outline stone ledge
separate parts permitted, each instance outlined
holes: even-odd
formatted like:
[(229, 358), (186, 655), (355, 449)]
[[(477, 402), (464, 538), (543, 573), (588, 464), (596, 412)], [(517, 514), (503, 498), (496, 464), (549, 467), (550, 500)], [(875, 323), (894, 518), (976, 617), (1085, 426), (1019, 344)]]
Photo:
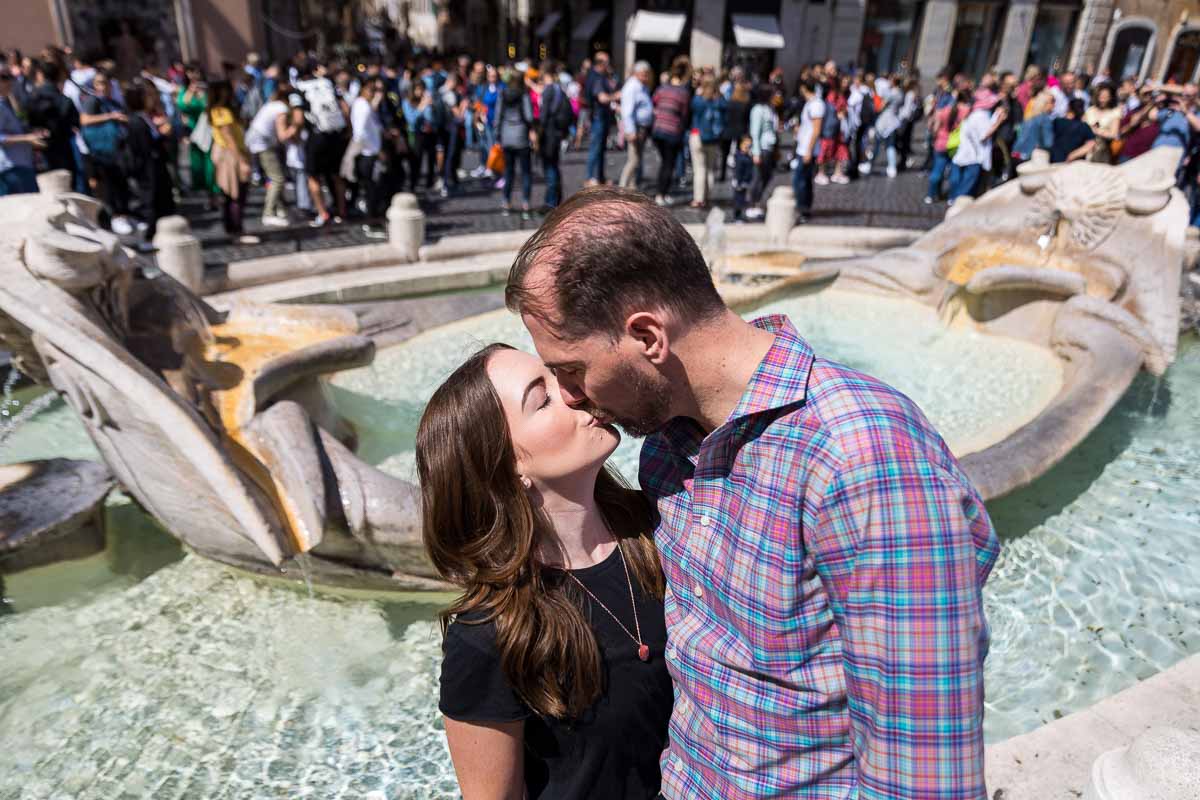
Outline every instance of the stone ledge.
[(1001, 800), (1079, 800), (1088, 785), (1092, 764), (1103, 753), (1129, 744), (1134, 738), (1153, 727), (1167, 726), (1200, 733), (1200, 655), (1193, 655), (1165, 670), (1092, 706), (1045, 725), (1029, 733), (1013, 737), (986, 748), (988, 796)]

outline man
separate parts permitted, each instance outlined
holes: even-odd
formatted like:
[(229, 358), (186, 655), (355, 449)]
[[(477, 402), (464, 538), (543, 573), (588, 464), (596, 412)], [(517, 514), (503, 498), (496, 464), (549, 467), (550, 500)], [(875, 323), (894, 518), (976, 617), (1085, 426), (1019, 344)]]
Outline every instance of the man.
[(0, 196), (23, 193), (38, 192), (33, 149), (44, 147), (46, 142), (46, 131), (29, 132), (20, 118), (13, 97), (15, 79), (9, 70), (0, 70)]
[(591, 125), (586, 185), (591, 186), (605, 183), (605, 153), (607, 140), (612, 123), (611, 103), (617, 97), (611, 73), (608, 54), (604, 52), (598, 52), (594, 57), (592, 70), (587, 74), (584, 89), (585, 101), (590, 109)]
[(1071, 99), (1082, 99), (1085, 109), (1088, 104), (1088, 99), (1085, 93), (1079, 90), (1076, 85), (1076, 75), (1070, 71), (1062, 73), (1059, 77), (1059, 82), (1057, 86), (1052, 86), (1050, 90), (1054, 96), (1055, 104), (1051, 115), (1056, 118), (1061, 118), (1066, 116)]
[(813, 184), (816, 167), (817, 142), (820, 137), (826, 106), (818, 93), (819, 85), (815, 80), (810, 79), (799, 84), (804, 103), (800, 116), (800, 121), (796, 141), (796, 159), (793, 167), (792, 184), (794, 193), (797, 222), (801, 224), (808, 222), (813, 202)]
[(322, 180), (327, 187), (334, 202), (335, 222), (339, 222), (346, 217), (345, 185), (339, 170), (348, 142), (348, 124), (349, 108), (345, 99), (339, 95), (333, 82), (327, 77), (324, 65), (305, 62), (301, 76), (293, 85), (304, 97), (309, 128), (309, 136), (305, 143), (305, 161), (309, 193), (317, 210), (317, 217), (311, 224), (315, 227), (321, 227), (332, 219), (323, 199)]
[(52, 170), (63, 169), (70, 171), (74, 179), (76, 163), (72, 149), (73, 132), (79, 127), (79, 114), (73, 103), (62, 92), (63, 79), (60, 67), (52, 62), (38, 62), (35, 67), (35, 87), (27, 103), (26, 110), (30, 125), (48, 132), (47, 146), (44, 152), (47, 168)]
[(619, 185), (624, 188), (638, 188), (642, 180), (644, 147), (653, 121), (653, 107), (649, 87), (652, 76), (650, 64), (645, 61), (638, 61), (634, 67), (634, 71), (622, 87), (620, 104), (622, 128), (625, 135), (627, 159), (619, 180)]
[(1012, 178), (1015, 174), (1015, 166), (1012, 156), (1012, 147), (1016, 137), (1018, 127), (1024, 119), (1023, 106), (1016, 97), (1017, 81), (1016, 76), (1011, 72), (1005, 71), (999, 77), (999, 106), (1005, 110), (1005, 115), (993, 138), (993, 185), (998, 185)]
[(984, 505), (937, 432), (908, 398), (870, 377), (816, 356), (785, 316), (746, 321), (724, 306), (696, 243), (671, 214), (634, 191), (606, 188), (585, 190), (567, 200), (523, 247), (510, 273), (505, 302), (521, 314), (541, 358), (554, 371), (563, 401), (646, 438), (639, 477), (660, 516), (655, 535), (666, 577), (667, 662), (677, 691), (668, 747), (661, 760), (666, 800), (805, 799), (984, 798), (983, 661), (989, 641), (980, 592), (1000, 549)]
[[(385, 197), (377, 171), (377, 164), (384, 146), (385, 133), (379, 111), (384, 95), (381, 80), (369, 80), (362, 85), (351, 107), (351, 121), (352, 137), (348, 154), (354, 152), (353, 174), (355, 178), (354, 196), (363, 198), (362, 207), (368, 220), (374, 220), (384, 215), (389, 197)], [(383, 238), (387, 235), (364, 222), (362, 230), (370, 238)], [(382, 164), (378, 171), (382, 173)]]
[(542, 89), (540, 101), (539, 132), (537, 146), (541, 156), (546, 187), (544, 205), (548, 209), (553, 209), (562, 202), (562, 176), (559, 164), (562, 152), (562, 144), (569, 136), (570, 128), (574, 121), (574, 116), (569, 99), (558, 78), (560, 68), (557, 62), (542, 62), (540, 70)]

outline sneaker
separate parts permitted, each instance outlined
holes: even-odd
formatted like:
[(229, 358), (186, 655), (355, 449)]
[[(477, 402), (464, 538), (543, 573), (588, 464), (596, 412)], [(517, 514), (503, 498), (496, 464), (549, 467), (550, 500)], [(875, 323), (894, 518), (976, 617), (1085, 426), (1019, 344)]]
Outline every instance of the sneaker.
[(859, 163), (858, 170), (861, 175), (870, 175), (872, 171), (872, 165), (868, 162)]
[(888, 167), (886, 171), (887, 176), (889, 179), (897, 177), (898, 173), (896, 167)]
[(327, 216), (318, 216), (309, 223), (309, 226), (313, 228), (320, 228), (327, 224), (331, 219)]
[(760, 219), (764, 217), (764, 212), (762, 209), (755, 207), (751, 207), (744, 213), (747, 220)]
[(262, 240), (257, 236), (248, 234), (238, 235), (236, 240), (238, 244), (248, 245), (259, 244)]
[(529, 221), (533, 218), (533, 214), (531, 210), (527, 208), (521, 210), (521, 219), (524, 221)]
[(922, 202), (926, 205), (931, 205), (936, 201), (930, 196), (924, 197)]
[(362, 232), (367, 238), (374, 239), (384, 239), (388, 237), (386, 231), (365, 224), (361, 226)]
[(136, 230), (139, 234), (144, 234), (149, 229), (149, 225), (145, 222), (141, 221), (138, 221), (135, 226)]
[(841, 185), (847, 185), (850, 183), (850, 179), (844, 175), (836, 174), (830, 178), (831, 183)]
[(502, 190), (505, 185), (505, 179), (502, 177), (496, 181), (494, 188), (498, 190)]
[(495, 173), (491, 169), (485, 168), (482, 173), (482, 177), (490, 179), (495, 177)]
[(463, 180), (467, 178), (469, 173), (464, 168), (460, 168), (456, 170), (456, 176), (459, 180)]
[(668, 205), (668, 201), (665, 197), (661, 195), (657, 195), (655, 198), (655, 204), (660, 207)]
[(813, 180), (814, 184), (820, 186), (826, 186), (830, 184), (830, 179), (823, 173), (818, 173)]
[(111, 228), (112, 232), (122, 236), (132, 234), (135, 228), (127, 216), (117, 216), (112, 218), (111, 223)]
[(331, 218), (331, 222), (336, 225), (343, 223), (343, 218), (339, 216), (335, 215)]
[(484, 177), (487, 168), (481, 165), (477, 167), (470, 172), (470, 178), (479, 178)]
[(287, 219), (276, 215), (272, 215), (268, 216), (264, 216), (261, 221), (262, 227), (287, 227), (288, 223)]
[(443, 198), (447, 198), (450, 193), (447, 187), (444, 184), (438, 191), (439, 196)]

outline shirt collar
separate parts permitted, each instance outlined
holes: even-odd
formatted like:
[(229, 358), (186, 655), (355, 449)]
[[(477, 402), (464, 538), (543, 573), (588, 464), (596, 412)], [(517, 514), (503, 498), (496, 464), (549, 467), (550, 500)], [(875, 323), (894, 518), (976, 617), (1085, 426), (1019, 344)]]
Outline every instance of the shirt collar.
[[(786, 315), (769, 315), (752, 320), (751, 325), (775, 334), (774, 342), (754, 372), (738, 404), (719, 430), (736, 423), (749, 416), (800, 403), (805, 400), (808, 381), (815, 356), (811, 348), (799, 335)], [(665, 426), (662, 433), (673, 449), (686, 455), (694, 463), (705, 435), (700, 425), (692, 418), (676, 417)]]
[(799, 403), (805, 400), (809, 376), (815, 357), (811, 348), (799, 335), (789, 318), (784, 315), (769, 315), (752, 320), (751, 324), (758, 328), (775, 334), (775, 340), (753, 374), (738, 404), (728, 418), (726, 424), (735, 422), (745, 417)]

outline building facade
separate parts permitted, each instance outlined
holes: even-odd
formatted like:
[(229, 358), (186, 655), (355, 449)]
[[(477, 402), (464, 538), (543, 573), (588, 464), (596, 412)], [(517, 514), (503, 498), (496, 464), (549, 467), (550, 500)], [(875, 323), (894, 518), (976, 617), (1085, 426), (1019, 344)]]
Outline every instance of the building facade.
[(78, 51), (102, 52), (121, 61), (182, 59), (199, 61), (214, 72), (225, 61), (239, 61), (251, 50), (279, 60), (306, 49), (349, 57), (417, 52), (467, 53), (492, 62), (553, 57), (575, 64), (600, 49), (610, 52), (618, 73), (626, 73), (638, 59), (661, 72), (676, 55), (688, 54), (695, 64), (727, 67), (739, 64), (762, 75), (779, 66), (790, 79), (806, 63), (828, 60), (877, 72), (916, 68), (927, 81), (945, 65), (974, 76), (992, 67), (1019, 72), (1032, 63), (1049, 70), (1071, 69), (1159, 80), (1185, 81), (1200, 78), (1200, 0), (0, 0), (0, 12), (8, 23), (0, 34), (0, 46), (35, 51), (47, 44), (70, 45)]

